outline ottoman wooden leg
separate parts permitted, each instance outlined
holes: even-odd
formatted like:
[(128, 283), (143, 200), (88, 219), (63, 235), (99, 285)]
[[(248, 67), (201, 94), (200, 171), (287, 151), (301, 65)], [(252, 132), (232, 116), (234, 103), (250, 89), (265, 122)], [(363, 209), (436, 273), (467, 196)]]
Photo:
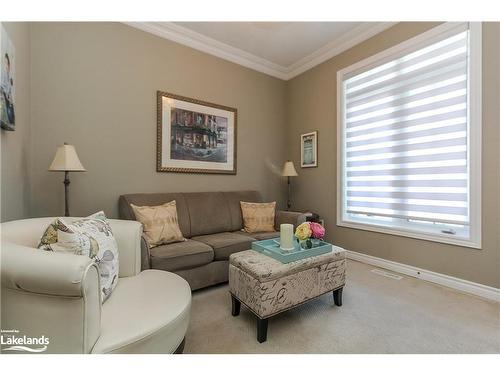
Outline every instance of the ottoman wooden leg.
[(336, 306), (342, 306), (342, 294), (343, 288), (340, 288), (334, 291), (333, 290), (333, 294), (334, 302)]
[(232, 308), (232, 316), (238, 316), (240, 313), (241, 306), (241, 302), (232, 295), (231, 294)]
[(268, 319), (265, 319), (257, 318), (257, 339), (259, 343), (264, 343), (267, 339)]

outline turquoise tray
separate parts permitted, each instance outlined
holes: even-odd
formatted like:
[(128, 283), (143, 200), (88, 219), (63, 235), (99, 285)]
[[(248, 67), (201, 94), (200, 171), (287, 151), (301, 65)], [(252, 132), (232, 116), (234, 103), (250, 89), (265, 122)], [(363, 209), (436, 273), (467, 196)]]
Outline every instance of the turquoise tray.
[(292, 262), (327, 253), (332, 251), (332, 245), (323, 241), (319, 241), (319, 245), (310, 249), (302, 249), (298, 243), (294, 241), (295, 249), (291, 251), (280, 250), (279, 239), (271, 239), (252, 242), (252, 249), (262, 253), (279, 261), (282, 263), (288, 263)]

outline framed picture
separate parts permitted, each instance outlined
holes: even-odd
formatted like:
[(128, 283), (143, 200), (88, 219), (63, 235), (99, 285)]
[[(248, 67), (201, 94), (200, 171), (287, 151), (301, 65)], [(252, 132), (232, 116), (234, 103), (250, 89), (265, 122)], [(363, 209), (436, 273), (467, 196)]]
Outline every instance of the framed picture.
[(301, 135), (301, 167), (304, 168), (313, 167), (317, 167), (317, 131), (307, 133)]
[(184, 97), (164, 92), (158, 90), (157, 95), (157, 172), (203, 173), (236, 174), (236, 143), (237, 109)]
[(2, 129), (13, 131), (15, 130), (15, 60), (15, 53), (14, 46), (8, 34), (2, 25), (0, 29), (1, 72), (0, 101), (0, 125)]

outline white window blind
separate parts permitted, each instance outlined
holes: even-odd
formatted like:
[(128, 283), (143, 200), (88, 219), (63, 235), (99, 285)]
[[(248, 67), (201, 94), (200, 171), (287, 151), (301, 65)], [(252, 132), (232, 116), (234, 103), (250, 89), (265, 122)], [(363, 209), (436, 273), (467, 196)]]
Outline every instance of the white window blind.
[(343, 154), (343, 204), (344, 214), (354, 220), (361, 220), (364, 216), (371, 224), (378, 219), (382, 223), (398, 223), (407, 226), (412, 223), (437, 225), (441, 234), (456, 234), (456, 229), (467, 233), (471, 223), (470, 206), (470, 110), (469, 103), (470, 41), (468, 24), (464, 24), (439, 38), (434, 37), (431, 41), (379, 63), (356, 69), (342, 76)]

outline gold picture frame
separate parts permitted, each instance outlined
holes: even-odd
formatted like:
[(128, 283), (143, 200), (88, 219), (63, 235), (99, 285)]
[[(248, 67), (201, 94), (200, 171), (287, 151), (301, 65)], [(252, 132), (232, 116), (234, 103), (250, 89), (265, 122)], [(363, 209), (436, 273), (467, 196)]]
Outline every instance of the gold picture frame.
[(186, 97), (162, 91), (157, 91), (157, 172), (194, 173), (221, 174), (237, 174), (237, 109), (196, 99)]

